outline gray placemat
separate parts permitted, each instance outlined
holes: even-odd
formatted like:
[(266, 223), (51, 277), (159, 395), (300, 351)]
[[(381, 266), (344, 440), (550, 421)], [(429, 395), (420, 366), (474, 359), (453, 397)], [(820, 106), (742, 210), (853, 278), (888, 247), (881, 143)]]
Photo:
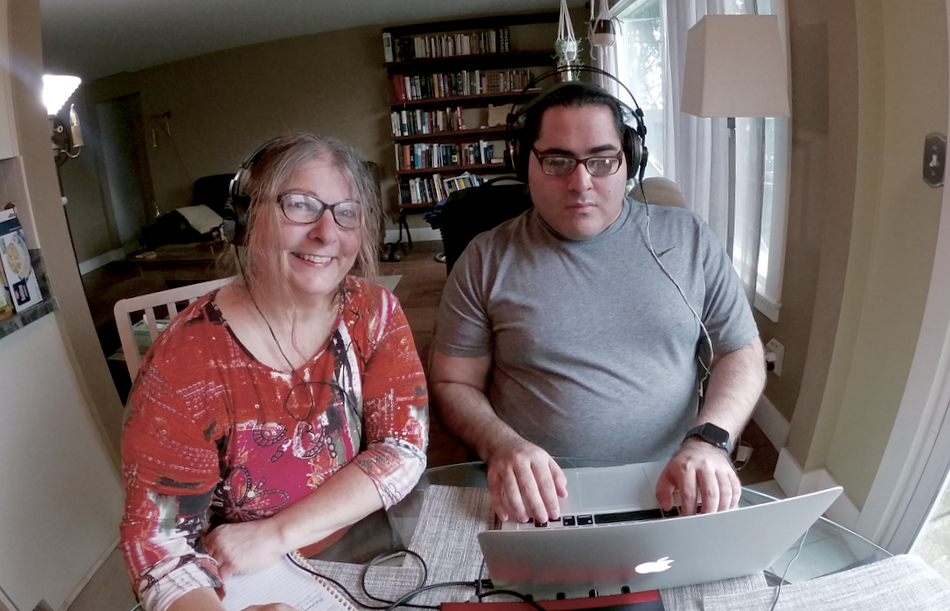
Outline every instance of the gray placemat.
[[(482, 576), (483, 557), (477, 541), (477, 534), (494, 526), (495, 519), (488, 490), (483, 488), (468, 488), (431, 485), (427, 488), (419, 520), (409, 548), (422, 556), (429, 566), (429, 583), (435, 583), (465, 580), (474, 581)], [(448, 601), (467, 600), (474, 591), (470, 588), (439, 589), (435, 593), (435, 600)]]
[[(886, 559), (875, 563), (800, 583), (785, 585), (781, 590), (775, 611), (866, 611), (870, 609), (877, 611), (947, 611), (950, 607), (950, 584), (918, 557), (905, 555)], [(775, 595), (775, 587), (749, 593), (705, 597), (702, 611), (761, 611), (769, 608)]]
[(749, 593), (766, 588), (767, 584), (763, 573), (683, 587), (660, 590), (660, 595), (664, 605), (665, 611), (706, 611), (702, 602), (708, 597), (725, 595), (732, 596), (743, 596)]
[[(457, 581), (473, 581), (480, 577), (482, 557), (477, 541), (477, 534), (495, 524), (488, 489), (430, 485), (426, 490), (417, 526), (408, 548), (423, 557), (428, 568), (427, 584)], [(367, 590), (377, 597), (393, 600), (418, 587), (423, 572), (415, 560), (407, 558), (402, 566), (375, 566), (366, 573)], [(340, 582), (361, 601), (368, 602), (360, 586), (360, 577), (364, 565), (316, 560), (309, 560), (315, 570)], [(473, 592), (471, 587), (441, 588), (420, 594), (412, 602), (419, 604), (435, 604), (448, 601), (467, 601)]]

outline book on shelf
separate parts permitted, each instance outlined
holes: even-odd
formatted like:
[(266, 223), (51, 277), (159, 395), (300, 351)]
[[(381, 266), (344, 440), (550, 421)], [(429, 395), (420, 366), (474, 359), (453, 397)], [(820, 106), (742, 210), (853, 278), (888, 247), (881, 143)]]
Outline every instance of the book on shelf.
[(391, 113), (393, 137), (421, 135), (458, 131), (464, 128), (461, 105), (444, 109), (432, 110), (417, 109), (413, 110), (402, 109)]
[(496, 105), (488, 104), (488, 116), (487, 125), (488, 127), (507, 125), (508, 115), (512, 110), (512, 105)]
[(471, 71), (465, 70), (454, 73), (437, 73), (417, 75), (392, 75), (393, 101), (400, 102), (486, 94), (511, 92), (523, 90), (533, 77), (532, 71), (528, 69), (487, 71), (477, 70)]
[(387, 32), (383, 32), (382, 35), (383, 41), (384, 55), (384, 59), (386, 63), (391, 63), (395, 61), (395, 56), (393, 46), (393, 39), (391, 33)]
[(428, 204), (432, 205), (448, 197), (451, 193), (481, 184), (481, 179), (466, 172), (458, 176), (445, 178), (439, 173), (435, 173), (430, 176), (412, 178), (400, 181), (400, 205), (423, 205)]
[(463, 174), (453, 177), (442, 179), (443, 184), (448, 195), (457, 191), (478, 186), (483, 183), (480, 178), (465, 171)]
[(472, 55), (486, 55), (510, 52), (509, 32), (507, 27), (462, 32), (409, 36), (394, 38), (390, 32), (383, 32), (383, 40), (384, 56), (387, 63), (408, 61), (418, 59), (429, 59), (448, 58)]

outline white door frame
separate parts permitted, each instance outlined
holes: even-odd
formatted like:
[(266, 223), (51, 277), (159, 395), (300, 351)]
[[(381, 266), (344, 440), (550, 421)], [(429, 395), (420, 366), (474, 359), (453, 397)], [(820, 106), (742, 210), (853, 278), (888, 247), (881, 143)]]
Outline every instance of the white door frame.
[[(950, 188), (944, 187), (940, 223), (929, 291), (915, 354), (897, 416), (879, 469), (855, 529), (893, 553), (907, 553), (929, 516), (950, 467), (950, 341), (950, 284), (946, 280), (950, 275)], [(950, 0), (947, 0), (948, 33), (950, 33)]]

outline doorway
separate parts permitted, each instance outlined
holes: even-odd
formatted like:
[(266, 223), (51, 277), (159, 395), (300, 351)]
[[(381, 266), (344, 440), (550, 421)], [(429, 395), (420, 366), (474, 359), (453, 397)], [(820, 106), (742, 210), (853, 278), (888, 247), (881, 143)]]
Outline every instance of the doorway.
[(139, 93), (96, 103), (96, 111), (101, 140), (103, 190), (115, 225), (121, 247), (128, 253), (137, 249), (142, 229), (149, 223), (149, 208), (151, 185), (144, 147), (146, 141), (142, 124), (142, 113)]

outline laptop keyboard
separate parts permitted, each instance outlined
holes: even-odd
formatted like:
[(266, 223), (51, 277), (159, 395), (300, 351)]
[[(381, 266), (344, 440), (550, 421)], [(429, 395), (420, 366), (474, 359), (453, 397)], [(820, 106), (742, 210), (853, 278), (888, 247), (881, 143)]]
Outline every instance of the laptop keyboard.
[(675, 506), (669, 511), (665, 512), (660, 509), (638, 510), (595, 514), (587, 513), (583, 514), (565, 515), (558, 519), (543, 523), (530, 521), (526, 523), (507, 522), (502, 525), (503, 530), (527, 530), (541, 528), (553, 529), (579, 527), (587, 527), (598, 525), (613, 524), (661, 519), (679, 516), (678, 510)]

